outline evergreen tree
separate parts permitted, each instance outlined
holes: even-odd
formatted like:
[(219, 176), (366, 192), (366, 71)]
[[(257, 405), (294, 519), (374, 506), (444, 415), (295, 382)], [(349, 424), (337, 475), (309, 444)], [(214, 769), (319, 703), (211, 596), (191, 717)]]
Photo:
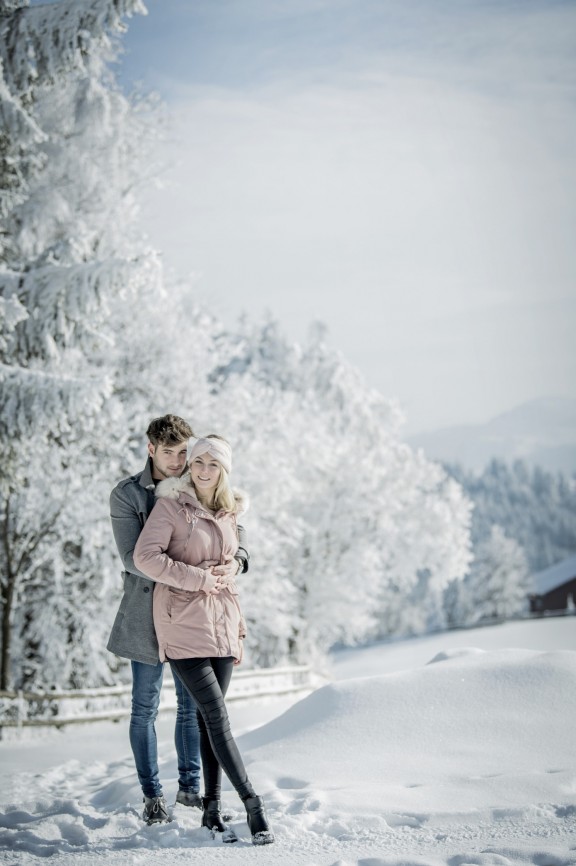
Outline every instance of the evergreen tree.
[(576, 484), (574, 479), (559, 473), (554, 474), (539, 467), (530, 468), (521, 460), (508, 464), (500, 460), (492, 460), (479, 475), (468, 471), (459, 466), (446, 466), (447, 470), (464, 489), (474, 504), (471, 529), (474, 548), (490, 537), (494, 523), (499, 525), (508, 537), (516, 540), (524, 550), (530, 571), (536, 573), (576, 553)]
[(0, 344), (0, 437), (3, 455), (3, 474), (0, 489), (2, 628), (1, 688), (35, 681), (38, 669), (53, 667), (47, 685), (75, 681), (69, 669), (79, 662), (83, 681), (99, 682), (106, 666), (92, 641), (76, 639), (86, 629), (98, 627), (89, 605), (82, 604), (71, 614), (71, 590), (77, 595), (80, 581), (97, 578), (102, 583), (91, 591), (96, 598), (110, 577), (110, 555), (98, 558), (94, 542), (107, 497), (103, 495), (101, 457), (114, 447), (105, 411), (115, 386), (109, 358), (114, 342), (110, 321), (120, 298), (126, 302), (154, 269), (148, 256), (135, 257), (130, 250), (130, 238), (117, 229), (130, 221), (133, 203), (127, 191), (138, 174), (132, 167), (136, 138), (128, 102), (114, 87), (105, 65), (114, 53), (113, 35), (123, 29), (122, 17), (144, 9), (137, 0), (62, 0), (57, 4), (29, 8), (26, 3), (0, 1), (2, 83), (0, 93), (4, 131), (1, 143), (3, 232), (1, 283), (2, 338)]

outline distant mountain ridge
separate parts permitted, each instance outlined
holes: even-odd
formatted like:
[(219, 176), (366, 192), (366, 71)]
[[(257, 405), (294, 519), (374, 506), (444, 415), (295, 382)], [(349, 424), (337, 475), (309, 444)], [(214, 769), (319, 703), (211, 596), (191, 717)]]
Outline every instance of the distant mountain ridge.
[(576, 399), (553, 397), (545, 397), (527, 402), (495, 417), (484, 425), (465, 425), (449, 427), (408, 437), (407, 441), (413, 448), (421, 448), (429, 459), (443, 462), (460, 463), (468, 469), (481, 470), (493, 457), (510, 462), (520, 458), (532, 465), (539, 465), (551, 471), (576, 473)]

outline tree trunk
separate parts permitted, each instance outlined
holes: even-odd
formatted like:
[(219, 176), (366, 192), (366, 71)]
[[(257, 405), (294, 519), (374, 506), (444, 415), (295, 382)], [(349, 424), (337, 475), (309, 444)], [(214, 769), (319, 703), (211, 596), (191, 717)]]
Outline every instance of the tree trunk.
[(2, 540), (4, 551), (5, 572), (4, 576), (2, 606), (2, 641), (0, 663), (0, 690), (7, 690), (10, 684), (12, 621), (12, 609), (15, 592), (16, 576), (14, 572), (10, 553), (9, 532), (10, 500), (6, 499), (5, 518), (3, 527)]

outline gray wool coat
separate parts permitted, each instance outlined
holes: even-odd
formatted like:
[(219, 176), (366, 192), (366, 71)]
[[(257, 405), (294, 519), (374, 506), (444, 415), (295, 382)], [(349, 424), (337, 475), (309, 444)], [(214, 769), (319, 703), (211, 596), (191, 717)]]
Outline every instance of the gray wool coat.
[[(123, 565), (123, 594), (107, 645), (107, 649), (118, 656), (139, 662), (155, 665), (159, 663), (159, 650), (153, 623), (153, 600), (154, 582), (135, 567), (133, 555), (138, 537), (155, 503), (155, 486), (152, 476), (152, 464), (149, 458), (143, 471), (120, 481), (112, 491), (110, 498), (110, 510), (113, 534)], [(245, 546), (245, 533), (243, 527), (238, 527), (240, 544), (236, 557), (242, 561), (242, 572), (247, 571), (249, 556)]]

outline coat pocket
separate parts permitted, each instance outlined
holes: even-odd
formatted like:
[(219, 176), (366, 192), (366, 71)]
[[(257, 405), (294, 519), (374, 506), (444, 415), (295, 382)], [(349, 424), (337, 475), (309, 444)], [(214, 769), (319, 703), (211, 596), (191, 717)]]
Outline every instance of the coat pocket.
[(167, 611), (170, 618), (173, 623), (188, 624), (194, 624), (197, 620), (200, 614), (200, 610), (202, 603), (202, 596), (206, 595), (200, 591), (191, 592), (170, 587), (167, 594), (168, 598)]

